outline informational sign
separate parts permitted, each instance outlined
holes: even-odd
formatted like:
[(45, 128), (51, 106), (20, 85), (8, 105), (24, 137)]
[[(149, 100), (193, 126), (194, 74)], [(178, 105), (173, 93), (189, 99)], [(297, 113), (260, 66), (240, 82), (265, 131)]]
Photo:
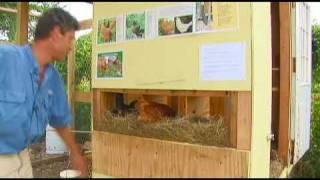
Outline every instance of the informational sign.
[(213, 81), (230, 80), (245, 80), (245, 43), (222, 43), (220, 44), (210, 44), (201, 46), (200, 53), (200, 80), (209, 80)]

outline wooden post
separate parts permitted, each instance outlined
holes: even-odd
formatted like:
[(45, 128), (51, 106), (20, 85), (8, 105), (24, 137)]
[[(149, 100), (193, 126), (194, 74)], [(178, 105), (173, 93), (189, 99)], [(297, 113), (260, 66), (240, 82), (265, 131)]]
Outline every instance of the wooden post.
[(280, 106), (279, 113), (279, 141), (278, 145), (279, 149), (278, 148), (280, 158), (286, 163), (288, 162), (289, 134), (290, 105), (291, 75), (290, 70), (292, 65), (290, 61), (291, 57), (290, 43), (291, 35), (291, 20), (290, 3), (284, 2), (279, 4), (280, 28), (280, 85), (279, 108)]
[(28, 2), (18, 2), (17, 5), (17, 9), (18, 9), (17, 13), (17, 17), (16, 26), (17, 27), (16, 32), (16, 44), (22, 45), (27, 43), (28, 41), (28, 28), (29, 6)]
[(251, 93), (249, 92), (232, 92), (229, 101), (226, 105), (225, 119), (226, 127), (228, 127), (229, 133), (229, 140), (231, 147), (232, 147), (243, 150), (250, 150), (251, 144), (251, 119), (252, 115), (251, 104)]
[(261, 3), (253, 2), (252, 4), (252, 40), (251, 49), (253, 53), (251, 54), (252, 62), (251, 70), (252, 74), (251, 80), (252, 84), (251, 94), (252, 102), (252, 130), (250, 156), (249, 178), (269, 177), (270, 171), (270, 139), (269, 139), (271, 131), (271, 110), (272, 88), (272, 67), (271, 34), (271, 15), (270, 2)]
[(67, 63), (68, 75), (67, 79), (68, 95), (68, 101), (71, 107), (71, 111), (74, 117), (73, 121), (72, 122), (72, 128), (75, 129), (75, 112), (74, 101), (75, 83), (75, 47), (74, 45), (72, 49), (69, 53), (67, 59), (68, 57)]

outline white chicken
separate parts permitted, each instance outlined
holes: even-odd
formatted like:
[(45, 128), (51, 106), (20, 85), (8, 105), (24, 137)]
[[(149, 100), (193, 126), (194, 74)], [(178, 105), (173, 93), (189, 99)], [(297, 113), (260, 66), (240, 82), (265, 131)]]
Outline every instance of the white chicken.
[(176, 26), (178, 30), (182, 33), (184, 33), (188, 30), (191, 25), (192, 27), (192, 21), (190, 21), (190, 22), (186, 24), (182, 23), (180, 18), (177, 17), (176, 20)]

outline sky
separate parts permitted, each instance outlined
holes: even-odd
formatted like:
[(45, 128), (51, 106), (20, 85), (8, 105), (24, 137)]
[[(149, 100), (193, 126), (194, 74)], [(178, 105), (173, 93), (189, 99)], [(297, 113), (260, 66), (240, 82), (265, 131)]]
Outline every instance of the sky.
[[(60, 2), (60, 6), (64, 6), (63, 8), (76, 18), (79, 22), (80, 21), (93, 18), (93, 5), (89, 3), (81, 2)], [(76, 38), (77, 38), (82, 35), (90, 32), (91, 30), (90, 28), (89, 30), (85, 30), (79, 31), (76, 32)]]
[(320, 2), (307, 2), (310, 4), (311, 14), (311, 20), (312, 24), (316, 23), (316, 22), (320, 24)]

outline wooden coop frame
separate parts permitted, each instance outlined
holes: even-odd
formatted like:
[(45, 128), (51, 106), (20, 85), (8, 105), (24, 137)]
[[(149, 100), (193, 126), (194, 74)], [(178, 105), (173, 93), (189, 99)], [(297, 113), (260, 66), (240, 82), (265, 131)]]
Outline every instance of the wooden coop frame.
[[(93, 177), (231, 177), (269, 177), (271, 169), (271, 149), (275, 150), (284, 165), (278, 177), (288, 177), (293, 167), (302, 156), (308, 147), (304, 147), (302, 154), (298, 152), (301, 139), (296, 139), (291, 136), (299, 121), (308, 121), (308, 118), (302, 120), (294, 116), (298, 110), (294, 101), (298, 95), (295, 88), (297, 69), (303, 67), (297, 64), (298, 55), (297, 42), (297, 18), (302, 15), (297, 14), (296, 3), (288, 2), (273, 2), (269, 3), (251, 3), (252, 40), (251, 89), (247, 91), (210, 91), (192, 90), (146, 89), (114, 88), (114, 83), (110, 88), (102, 87), (101, 83), (93, 85), (92, 112)], [(115, 93), (125, 94), (129, 98), (141, 95), (149, 99), (162, 102), (177, 110), (178, 114), (189, 114), (206, 112), (210, 114), (220, 113), (224, 115), (226, 124), (230, 131), (228, 137), (231, 147), (213, 147), (181, 143), (119, 134), (99, 131), (97, 130), (105, 111), (115, 106)], [(310, 19), (307, 11), (304, 17), (307, 24)], [(310, 34), (304, 40), (309, 42)]]
[[(271, 54), (271, 17), (265, 16), (271, 12), (270, 3), (251, 3), (252, 16), (252, 49), (255, 53), (251, 54), (252, 62), (251, 67), (252, 85), (250, 91), (217, 91), (150, 89), (102, 88), (93, 87), (92, 108), (92, 143), (93, 177), (209, 177), (269, 177), (271, 129), (271, 102), (272, 88), (271, 77), (272, 73)], [(96, 130), (102, 120), (104, 111), (115, 106), (115, 93), (120, 93), (130, 96), (142, 95), (153, 100), (159, 100), (173, 107), (181, 114), (190, 114), (204, 111), (210, 114), (220, 113), (225, 115), (227, 127), (231, 130), (228, 139), (232, 147), (224, 147), (206, 146), (174, 142), (105, 132)], [(253, 63), (257, 59), (266, 63)], [(95, 61), (95, 54), (92, 59)]]

